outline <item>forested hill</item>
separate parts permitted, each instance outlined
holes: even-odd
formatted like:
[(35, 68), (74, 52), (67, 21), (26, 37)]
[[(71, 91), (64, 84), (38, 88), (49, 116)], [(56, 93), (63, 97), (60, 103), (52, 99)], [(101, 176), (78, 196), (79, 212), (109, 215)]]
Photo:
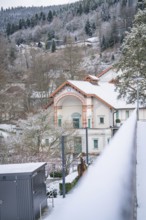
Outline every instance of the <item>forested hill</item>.
[(99, 36), (103, 44), (111, 44), (122, 40), (124, 36), (124, 32), (131, 26), (133, 18), (136, 12), (137, 0), (85, 0), (77, 2), (71, 4), (55, 6), (45, 7), (22, 7), (7, 9), (5, 10), (1, 7), (0, 16), (0, 30), (6, 33), (12, 39), (18, 44), (22, 43), (37, 42), (41, 41), (45, 42), (54, 38), (64, 41), (67, 35), (70, 35), (74, 37), (79, 40), (82, 40), (88, 37), (100, 35)]

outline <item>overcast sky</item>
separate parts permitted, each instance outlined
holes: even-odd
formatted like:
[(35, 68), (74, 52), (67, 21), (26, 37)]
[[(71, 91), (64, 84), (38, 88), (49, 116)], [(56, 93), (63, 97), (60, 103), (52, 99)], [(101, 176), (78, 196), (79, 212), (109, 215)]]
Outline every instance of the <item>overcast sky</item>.
[(79, 0), (0, 0), (0, 7), (7, 8), (11, 7), (26, 6), (26, 7), (29, 6), (43, 6), (56, 5), (70, 3), (78, 1)]

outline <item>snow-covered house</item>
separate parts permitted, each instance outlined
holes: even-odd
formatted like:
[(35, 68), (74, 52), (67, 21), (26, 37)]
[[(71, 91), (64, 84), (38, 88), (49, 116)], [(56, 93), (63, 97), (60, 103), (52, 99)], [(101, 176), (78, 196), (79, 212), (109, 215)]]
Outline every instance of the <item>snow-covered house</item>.
[[(131, 113), (135, 108), (135, 105), (131, 104), (126, 104), (125, 100), (117, 100), (117, 92), (115, 91), (115, 87), (113, 83), (110, 83), (105, 80), (99, 80), (101, 76), (99, 78), (95, 76), (89, 75), (82, 81), (69, 80), (64, 83), (51, 94), (53, 100), (54, 114), (54, 121), (56, 125), (61, 126), (66, 122), (71, 123), (76, 130), (77, 128), (77, 134), (74, 138), (74, 153), (86, 152), (87, 142), (88, 140), (88, 149), (89, 153), (95, 153), (97, 154), (101, 152), (105, 146), (109, 141), (113, 134), (113, 130), (116, 126), (116, 119), (119, 119), (121, 124), (128, 118)], [(146, 119), (146, 109), (142, 108), (140, 111), (140, 119)]]

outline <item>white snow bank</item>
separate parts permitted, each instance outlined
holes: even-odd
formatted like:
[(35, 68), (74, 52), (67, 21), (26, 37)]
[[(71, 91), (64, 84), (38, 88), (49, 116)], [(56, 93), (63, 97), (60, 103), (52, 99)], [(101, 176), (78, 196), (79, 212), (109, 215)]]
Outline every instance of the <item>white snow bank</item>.
[(68, 183), (72, 183), (77, 176), (78, 176), (78, 172), (74, 172), (70, 174), (65, 177), (65, 182)]
[(131, 183), (133, 167), (134, 145), (136, 125), (136, 111), (134, 111), (130, 118), (125, 122), (106, 148), (103, 153), (96, 162), (94, 166), (89, 167), (88, 171), (81, 180), (79, 185), (75, 189), (70, 196), (66, 198), (62, 205), (56, 208), (56, 210), (46, 219), (51, 220), (76, 220), (81, 220), (79, 219), (87, 220), (91, 219), (92, 220), (127, 220), (131, 219), (130, 216), (133, 211), (132, 203), (133, 195), (131, 188)]

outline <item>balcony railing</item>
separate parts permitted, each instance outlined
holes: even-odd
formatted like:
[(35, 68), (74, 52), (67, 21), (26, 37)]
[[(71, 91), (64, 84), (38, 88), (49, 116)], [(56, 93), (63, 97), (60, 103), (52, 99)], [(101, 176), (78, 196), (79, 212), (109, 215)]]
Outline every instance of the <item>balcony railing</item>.
[(57, 220), (81, 220), (79, 219), (88, 220), (136, 220), (136, 140), (136, 111), (135, 111), (125, 123), (124, 123), (116, 134), (105, 148), (104, 152), (98, 158), (95, 164), (90, 166), (89, 167), (87, 172), (82, 178), (78, 185), (71, 194), (71, 195), (67, 197), (59, 211), (54, 212), (54, 216), (50, 216)]

